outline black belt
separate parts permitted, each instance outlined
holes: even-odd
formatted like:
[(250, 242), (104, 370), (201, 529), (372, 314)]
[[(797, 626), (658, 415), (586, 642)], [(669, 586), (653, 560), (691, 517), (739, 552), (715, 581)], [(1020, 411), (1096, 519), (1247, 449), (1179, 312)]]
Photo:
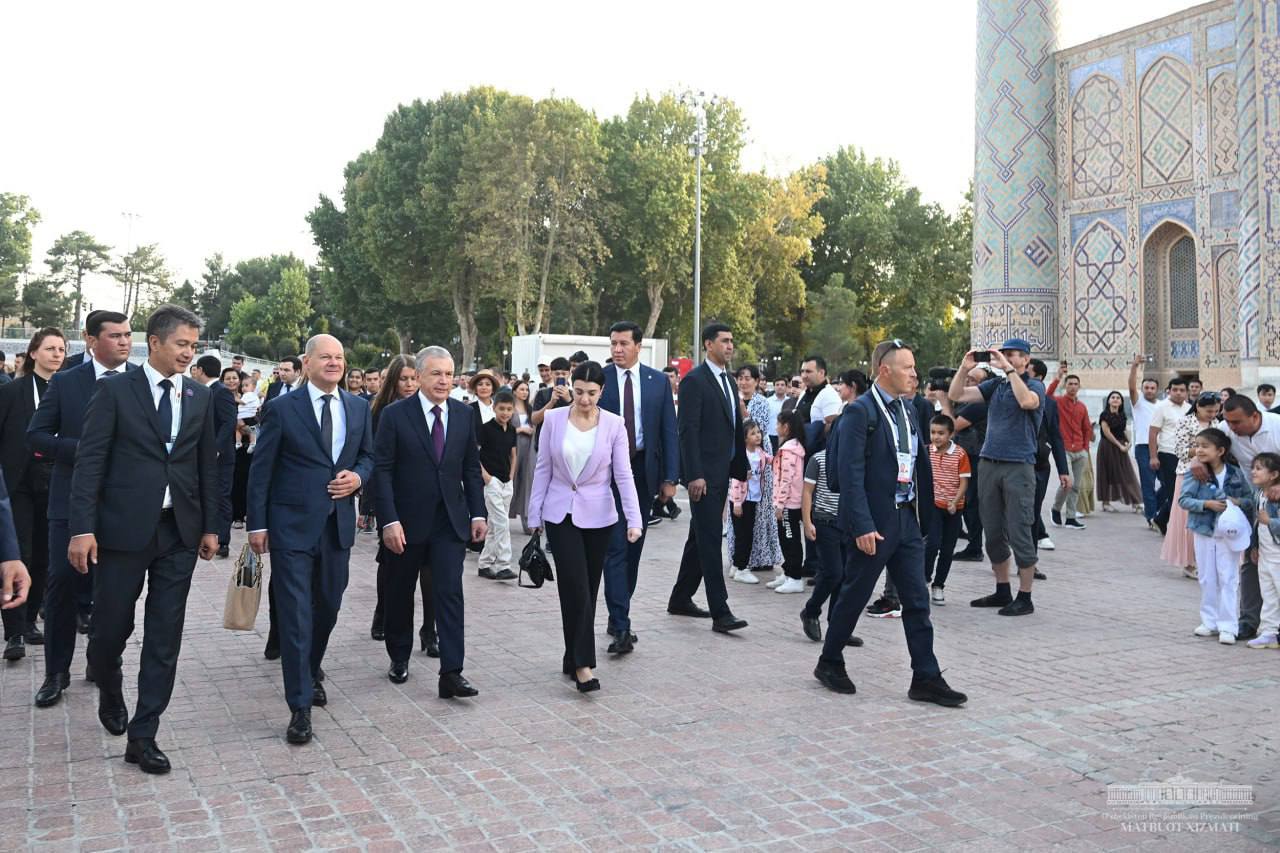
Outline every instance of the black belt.
[(170, 517), (174, 516), (174, 511), (172, 507), (168, 508), (162, 508), (160, 515), (161, 518)]
[(908, 501), (899, 502), (895, 504), (895, 507), (899, 509), (910, 509), (914, 510), (915, 508), (916, 501), (913, 499)]

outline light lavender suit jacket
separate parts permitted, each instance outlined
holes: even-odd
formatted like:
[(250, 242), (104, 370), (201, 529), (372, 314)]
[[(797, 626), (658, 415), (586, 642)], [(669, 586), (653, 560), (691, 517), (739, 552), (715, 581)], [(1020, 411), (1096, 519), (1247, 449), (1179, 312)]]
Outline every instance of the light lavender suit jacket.
[(594, 451), (578, 477), (573, 478), (562, 451), (566, 430), (576, 428), (569, 424), (570, 406), (548, 411), (543, 422), (526, 523), (529, 528), (540, 528), (545, 522), (560, 523), (571, 513), (573, 526), (583, 529), (611, 527), (618, 521), (611, 485), (617, 484), (627, 528), (642, 529), (643, 525), (630, 462), (625, 424), (622, 417), (600, 409)]

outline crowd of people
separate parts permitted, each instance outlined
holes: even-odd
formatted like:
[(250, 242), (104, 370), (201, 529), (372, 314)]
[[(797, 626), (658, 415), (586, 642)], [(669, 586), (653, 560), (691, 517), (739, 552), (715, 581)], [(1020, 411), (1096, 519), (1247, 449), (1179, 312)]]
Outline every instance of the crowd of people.
[[(822, 648), (813, 675), (835, 693), (856, 692), (843, 658), (861, 616), (902, 619), (911, 662), (910, 698), (954, 708), (968, 699), (945, 682), (933, 650), (932, 607), (944, 606), (953, 563), (988, 559), (995, 590), (969, 603), (1010, 617), (1031, 615), (1041, 552), (1055, 548), (1042, 519), (1053, 468), (1059, 484), (1048, 518), (1060, 529), (1084, 530), (1096, 497), (1102, 513), (1128, 506), (1165, 537), (1161, 556), (1201, 582), (1199, 635), (1275, 649), (1280, 600), (1280, 417), (1231, 390), (1188, 394), (1187, 379), (1169, 380), (1164, 397), (1134, 359), (1127, 395), (1112, 391), (1094, 418), (1067, 363), (1046, 388), (1047, 368), (1024, 339), (967, 353), (957, 368), (932, 369), (922, 385), (911, 346), (895, 338), (874, 348), (868, 370), (832, 372), (820, 354), (805, 356), (797, 376), (766, 379), (753, 364), (733, 369), (733, 329), (715, 322), (702, 331), (703, 359), (685, 375), (641, 364), (642, 328), (626, 320), (610, 327), (610, 357), (600, 364), (580, 352), (539, 365), (537, 379), (492, 369), (457, 375), (450, 351), (433, 345), (372, 371), (348, 367), (340, 340), (318, 333), (265, 377), (236, 357), (225, 369), (215, 355), (195, 356), (201, 320), (183, 307), (159, 307), (147, 322), (148, 357), (140, 367), (128, 363), (132, 330), (124, 314), (95, 310), (85, 321), (85, 356), (71, 365), (62, 331), (43, 328), (31, 339), (16, 379), (0, 388), (0, 460), (8, 495), (0, 503), (0, 552), (6, 661), (21, 661), (29, 646), (43, 646), (45, 675), (34, 704), (50, 708), (69, 686), (77, 633), (88, 634), (86, 678), (98, 686), (98, 717), (108, 733), (129, 736), (125, 760), (155, 774), (170, 768), (155, 738), (174, 683), (187, 596), (197, 558), (229, 557), (232, 529), (243, 528), (252, 553), (269, 556), (267, 659), (280, 659), (291, 744), (312, 740), (311, 709), (326, 705), (324, 655), (350, 578), (350, 551), (358, 534), (378, 535), (375, 607), (369, 635), (385, 648), (392, 683), (410, 679), (418, 590), (423, 598), (419, 650), (439, 660), (438, 695), (451, 700), (480, 694), (465, 676), (464, 563), (473, 550), (480, 579), (517, 582), (512, 525), (545, 542), (555, 565), (563, 635), (562, 671), (583, 694), (597, 690), (596, 606), (603, 586), (611, 655), (632, 654), (638, 641), (630, 612), (648, 527), (678, 518), (677, 486), (688, 493), (688, 534), (666, 608), (671, 616), (706, 619), (715, 633), (734, 633), (749, 627), (730, 607), (729, 583), (764, 584), (778, 594), (806, 594), (797, 629)], [(123, 693), (122, 657), (144, 585), (147, 591), (135, 710), (130, 715)]]

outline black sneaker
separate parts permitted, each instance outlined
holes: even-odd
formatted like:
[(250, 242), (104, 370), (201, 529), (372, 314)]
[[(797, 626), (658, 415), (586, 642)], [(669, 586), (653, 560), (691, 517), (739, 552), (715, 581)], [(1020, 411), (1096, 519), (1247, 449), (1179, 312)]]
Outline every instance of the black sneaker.
[(1060, 511), (1056, 510), (1051, 510), (1051, 520), (1053, 525), (1057, 527), (1063, 527), (1063, 522)]
[(478, 569), (478, 575), (483, 578), (490, 579), (495, 579), (496, 575), (490, 567), (485, 566)]
[(956, 552), (953, 556), (953, 561), (970, 562), (980, 562), (984, 559), (982, 552), (977, 550), (971, 551), (966, 549)]
[(1067, 520), (1062, 526), (1069, 528), (1081, 530), (1086, 529), (1086, 525), (1076, 519), (1072, 518)]
[(967, 695), (950, 688), (941, 675), (931, 678), (912, 682), (907, 695), (911, 700), (923, 702), (931, 702), (946, 707), (958, 707), (967, 702)]
[(1012, 600), (1008, 595), (993, 594), (977, 599), (971, 600), (970, 605), (973, 607), (989, 608), (994, 607), (1003, 607), (1009, 604)]
[(866, 609), (867, 615), (877, 618), (900, 618), (902, 611), (901, 604), (897, 600), (881, 597)]
[(1047, 575), (1038, 569), (1036, 569), (1033, 574), (1034, 580), (1047, 580)]
[(1014, 616), (1028, 615), (1034, 612), (1034, 606), (1030, 599), (1016, 598), (1003, 607), (998, 611), (999, 615)]
[(844, 667), (820, 661), (814, 671), (814, 676), (825, 686), (834, 692), (846, 694), (856, 694), (856, 687), (849, 677)]

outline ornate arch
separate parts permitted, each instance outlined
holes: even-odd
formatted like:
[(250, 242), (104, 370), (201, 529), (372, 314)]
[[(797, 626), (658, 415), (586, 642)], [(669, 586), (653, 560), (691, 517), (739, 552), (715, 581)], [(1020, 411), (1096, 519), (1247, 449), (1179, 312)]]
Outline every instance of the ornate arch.
[[(1155, 356), (1156, 369), (1163, 372), (1174, 370), (1194, 370), (1200, 368), (1200, 333), (1198, 328), (1184, 329), (1173, 329), (1171, 316), (1173, 291), (1170, 260), (1175, 247), (1185, 238), (1194, 250), (1194, 236), (1183, 224), (1167, 218), (1151, 229), (1143, 244), (1142, 251), (1143, 336), (1144, 351)], [(1194, 306), (1198, 283), (1195, 278), (1196, 269), (1193, 255), (1191, 268), (1193, 288), (1192, 298)], [(1183, 243), (1182, 253), (1188, 244)]]
[(1072, 194), (1073, 198), (1085, 198), (1110, 194), (1118, 188), (1120, 178), (1124, 174), (1123, 115), (1123, 101), (1119, 87), (1114, 80), (1104, 75), (1094, 74), (1085, 81), (1072, 100), (1071, 119), (1071, 148)]
[(1192, 179), (1192, 78), (1185, 64), (1172, 56), (1165, 55), (1156, 60), (1142, 78), (1139, 100), (1139, 121), (1142, 186), (1156, 186)]

